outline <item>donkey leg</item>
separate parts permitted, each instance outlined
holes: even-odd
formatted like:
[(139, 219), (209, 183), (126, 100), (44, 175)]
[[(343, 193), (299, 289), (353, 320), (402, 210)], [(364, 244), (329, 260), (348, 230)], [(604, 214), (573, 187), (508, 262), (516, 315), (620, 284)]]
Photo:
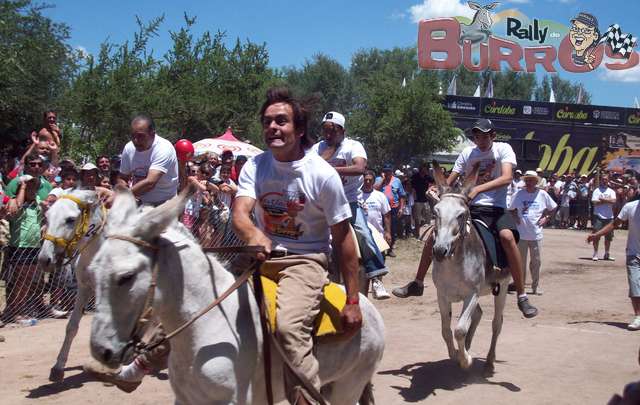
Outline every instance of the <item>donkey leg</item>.
[(71, 345), (78, 331), (80, 321), (83, 315), (83, 310), (90, 297), (89, 287), (78, 283), (78, 293), (75, 301), (73, 310), (69, 318), (66, 328), (64, 341), (60, 350), (55, 364), (50, 371), (49, 380), (53, 382), (59, 382), (63, 380), (64, 376), (64, 370), (68, 357)]
[(453, 335), (451, 329), (451, 320), (452, 316), (451, 311), (451, 304), (442, 294), (438, 293), (437, 295), (440, 314), (442, 323), (441, 328), (442, 336), (447, 346), (448, 351), (450, 359), (454, 360), (457, 355), (453, 340)]
[(478, 302), (478, 297), (476, 293), (464, 300), (463, 311), (454, 332), (454, 334), (458, 344), (458, 360), (461, 368), (468, 369), (472, 363), (472, 358), (468, 352), (466, 346), (466, 339), (472, 320), (472, 315), (476, 310)]
[(507, 282), (502, 282), (500, 288), (500, 292), (494, 299), (494, 307), (495, 305), (494, 317), (492, 323), (492, 336), (490, 348), (487, 357), (487, 368), (492, 370), (496, 356), (495, 351), (498, 337), (501, 331), (503, 322), (503, 314), (506, 300), (507, 288)]
[(467, 350), (469, 349), (478, 325), (482, 317), (483, 312), (479, 304), (478, 304), (475, 311), (473, 312), (471, 320), (471, 324), (467, 333), (465, 342), (465, 346)]

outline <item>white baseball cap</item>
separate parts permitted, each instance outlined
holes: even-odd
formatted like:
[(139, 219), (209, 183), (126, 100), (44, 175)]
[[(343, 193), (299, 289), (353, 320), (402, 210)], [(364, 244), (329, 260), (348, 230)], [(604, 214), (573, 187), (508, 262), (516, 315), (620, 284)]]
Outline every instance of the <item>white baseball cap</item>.
[(326, 122), (330, 122), (335, 124), (338, 125), (344, 129), (345, 127), (345, 117), (341, 114), (337, 112), (331, 111), (325, 114), (323, 118), (322, 123)]
[(87, 171), (96, 170), (97, 172), (98, 168), (92, 163), (87, 163), (83, 165), (80, 170), (83, 171)]

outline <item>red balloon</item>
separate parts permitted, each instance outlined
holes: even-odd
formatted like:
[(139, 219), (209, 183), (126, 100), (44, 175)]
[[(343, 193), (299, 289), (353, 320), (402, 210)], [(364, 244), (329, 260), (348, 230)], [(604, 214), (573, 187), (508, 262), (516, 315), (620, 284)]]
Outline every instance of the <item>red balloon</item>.
[(194, 149), (193, 145), (189, 140), (185, 139), (180, 139), (182, 140), (177, 141), (175, 145), (176, 154), (179, 161), (184, 162), (189, 161), (194, 155)]

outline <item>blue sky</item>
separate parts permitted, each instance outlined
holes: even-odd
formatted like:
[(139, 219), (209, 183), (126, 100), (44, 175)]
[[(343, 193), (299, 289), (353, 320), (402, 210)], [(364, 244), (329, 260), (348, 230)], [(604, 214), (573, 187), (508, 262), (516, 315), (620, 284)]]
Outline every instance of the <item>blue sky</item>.
[[(259, 43), (266, 42), (272, 67), (298, 66), (318, 52), (326, 54), (348, 67), (352, 56), (356, 50), (374, 47), (386, 49), (398, 46), (415, 46), (417, 41), (417, 19), (458, 15), (470, 12), (466, 2), (459, 0), (416, 0), (340, 1), (334, 0), (312, 1), (265, 0), (261, 1), (175, 0), (133, 0), (127, 1), (59, 0), (51, 2), (55, 7), (44, 12), (56, 21), (66, 22), (72, 29), (71, 45), (85, 49), (90, 53), (96, 53), (101, 42), (107, 39), (116, 44), (132, 38), (136, 28), (135, 15), (144, 21), (165, 14), (165, 21), (158, 36), (150, 43), (156, 56), (163, 55), (171, 44), (169, 31), (178, 29), (183, 23), (183, 12), (197, 17), (196, 35), (206, 30), (226, 32), (231, 41), (237, 37)], [(597, 17), (602, 31), (611, 23), (619, 23), (624, 31), (640, 36), (640, 1), (629, 0), (622, 6), (613, 6), (622, 2), (566, 0), (503, 0), (495, 12), (515, 7), (530, 18), (551, 19), (565, 24), (580, 11), (590, 12)], [(632, 69), (615, 73), (601, 67), (593, 72), (582, 74), (570, 74), (559, 69), (559, 75), (565, 79), (582, 81), (592, 96), (594, 104), (631, 107), (635, 96), (640, 99), (640, 65)], [(483, 5), (490, 1), (476, 0)]]

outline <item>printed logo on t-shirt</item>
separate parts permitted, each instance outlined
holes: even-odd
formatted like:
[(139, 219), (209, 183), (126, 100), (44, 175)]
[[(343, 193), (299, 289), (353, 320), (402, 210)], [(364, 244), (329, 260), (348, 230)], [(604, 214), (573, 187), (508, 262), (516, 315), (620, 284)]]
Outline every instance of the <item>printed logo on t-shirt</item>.
[[(348, 162), (344, 159), (337, 158), (333, 158), (327, 161), (333, 167), (346, 167)], [(344, 186), (347, 182), (347, 178), (344, 176), (340, 176), (341, 181)]]
[(282, 192), (269, 192), (259, 197), (258, 200), (263, 209), (263, 221), (266, 233), (284, 238), (296, 240), (303, 236), (302, 223), (296, 224), (296, 218), (299, 212), (303, 210), (306, 202), (306, 195), (296, 190), (285, 190)]
[(133, 168), (132, 173), (131, 180), (133, 185), (134, 185), (138, 182), (143, 180), (147, 178), (148, 170), (148, 168), (144, 167)]
[(494, 179), (493, 172), (496, 166), (496, 159), (484, 159), (479, 161), (478, 177), (477, 184), (483, 184), (488, 182)]

